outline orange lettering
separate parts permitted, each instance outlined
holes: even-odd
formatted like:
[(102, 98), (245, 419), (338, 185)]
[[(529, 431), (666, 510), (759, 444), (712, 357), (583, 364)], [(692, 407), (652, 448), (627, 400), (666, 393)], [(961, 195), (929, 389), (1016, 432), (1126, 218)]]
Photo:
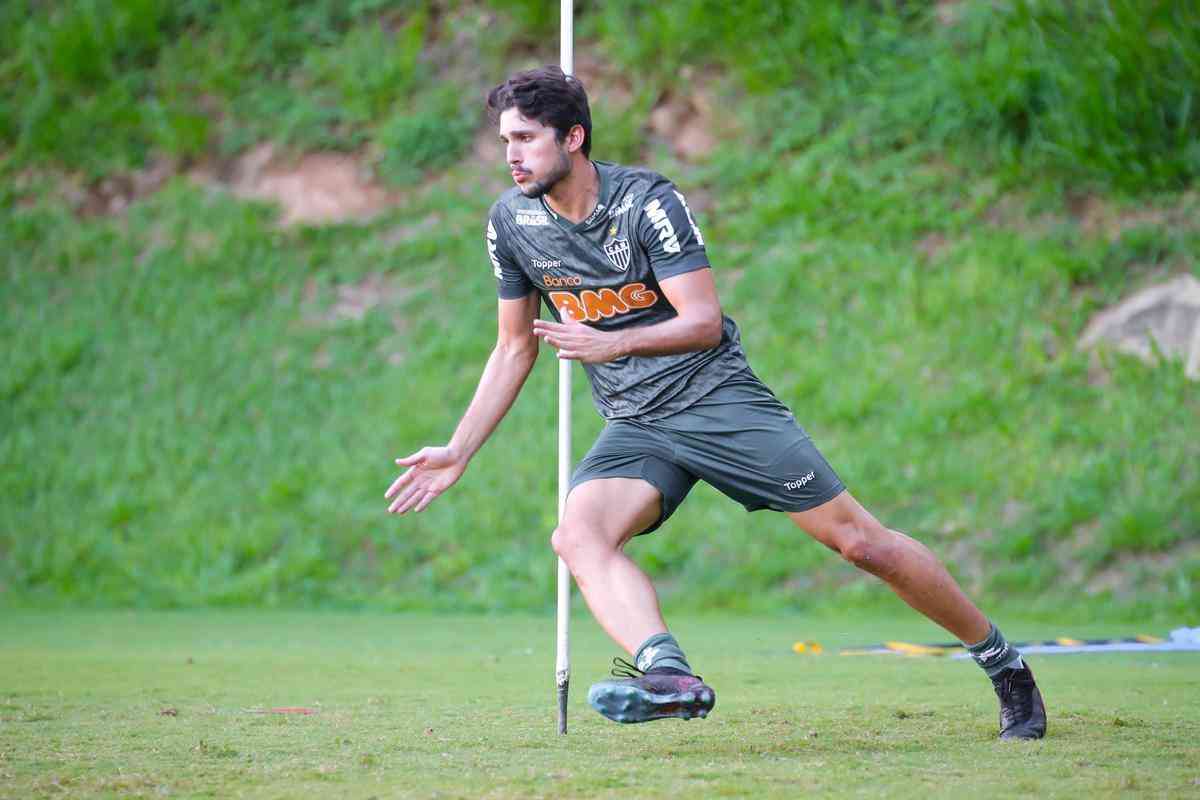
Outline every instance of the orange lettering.
[(615, 291), (609, 288), (602, 288), (598, 290), (583, 290), (579, 296), (567, 291), (554, 291), (548, 293), (551, 304), (559, 311), (561, 316), (568, 316), (575, 321), (597, 322), (604, 319), (627, 313), (635, 309), (647, 308), (654, 305), (659, 299), (658, 295), (641, 283), (630, 283)]
[(578, 298), (572, 292), (557, 291), (548, 293), (552, 304), (559, 311), (561, 318), (569, 316), (572, 320), (581, 322), (586, 319), (586, 313)]
[(586, 310), (588, 321), (598, 321), (602, 318), (610, 318), (619, 314), (627, 313), (630, 309), (618, 293), (608, 288), (602, 288), (597, 292), (590, 290), (584, 290), (581, 294), (581, 299)]
[(639, 282), (625, 285), (620, 290), (620, 298), (632, 309), (637, 309), (650, 307), (656, 303), (658, 299), (657, 295), (654, 291), (647, 289), (645, 285)]

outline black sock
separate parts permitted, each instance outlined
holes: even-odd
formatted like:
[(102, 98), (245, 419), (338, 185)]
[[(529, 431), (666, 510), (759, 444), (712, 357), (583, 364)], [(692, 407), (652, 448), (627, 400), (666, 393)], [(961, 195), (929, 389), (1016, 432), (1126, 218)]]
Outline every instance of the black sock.
[(688, 674), (693, 674), (690, 666), (680, 646), (670, 633), (660, 633), (650, 637), (640, 646), (634, 655), (635, 665), (644, 672), (659, 671), (668, 669)]
[(966, 645), (968, 651), (979, 666), (986, 672), (989, 677), (994, 677), (1007, 668), (1019, 669), (1023, 664), (1020, 652), (1008, 643), (1003, 635), (993, 624), (987, 636), (979, 643)]

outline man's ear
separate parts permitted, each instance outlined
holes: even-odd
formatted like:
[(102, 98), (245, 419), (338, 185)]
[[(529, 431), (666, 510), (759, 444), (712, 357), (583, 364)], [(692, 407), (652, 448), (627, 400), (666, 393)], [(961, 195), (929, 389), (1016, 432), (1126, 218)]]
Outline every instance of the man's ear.
[(566, 143), (569, 154), (581, 149), (586, 135), (582, 125), (576, 124), (570, 128), (566, 137)]

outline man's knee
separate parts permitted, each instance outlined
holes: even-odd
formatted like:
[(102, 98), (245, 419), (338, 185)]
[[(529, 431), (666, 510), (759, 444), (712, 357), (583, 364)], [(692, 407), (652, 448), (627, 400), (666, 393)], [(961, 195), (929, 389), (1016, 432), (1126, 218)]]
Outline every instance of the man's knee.
[(846, 561), (863, 570), (885, 578), (894, 571), (897, 550), (893, 541), (894, 534), (873, 520), (867, 521), (854, 519), (838, 523), (838, 528), (833, 537), (835, 548)]
[(610, 545), (604, 531), (598, 526), (575, 520), (563, 520), (556, 528), (551, 537), (551, 547), (557, 555), (569, 564), (579, 553), (598, 549), (615, 549), (615, 545)]

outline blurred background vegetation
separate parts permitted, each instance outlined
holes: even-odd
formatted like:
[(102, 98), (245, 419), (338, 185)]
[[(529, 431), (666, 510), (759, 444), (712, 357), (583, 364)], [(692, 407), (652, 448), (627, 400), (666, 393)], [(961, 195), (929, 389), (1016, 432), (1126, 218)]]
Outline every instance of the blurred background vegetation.
[[(494, 338), (494, 287), (481, 239), (486, 208), (506, 184), (501, 151), (481, 112), (485, 90), (516, 69), (557, 61), (557, 2), (12, 0), (0, 5), (0, 468), (0, 603), (155, 606), (252, 605), (541, 610), (554, 604), (555, 359), (543, 356), (519, 403), (458, 486), (419, 517), (384, 514), (394, 457), (447, 438), (469, 399)], [(796, 413), (858, 497), (883, 520), (930, 543), (975, 596), (1029, 613), (1191, 617), (1200, 609), (1200, 397), (1179, 364), (1080, 352), (1075, 342), (1091, 315), (1133, 290), (1174, 274), (1199, 274), (1200, 230), (1200, 6), (1183, 0), (768, 2), (578, 2), (576, 59), (593, 101), (595, 158), (650, 164), (680, 184), (704, 229), (726, 311), (739, 322), (753, 366)], [(779, 515), (755, 515), (702, 486), (665, 529), (630, 546), (659, 582), (669, 609), (784, 610), (895, 604), (883, 588), (807, 540)], [(276, 178), (314, 153), (340, 154), (379, 201), (370, 217), (284, 225), (280, 207), (242, 189), (252, 153), (267, 152)], [(600, 427), (578, 373), (576, 454), (581, 456)]]

